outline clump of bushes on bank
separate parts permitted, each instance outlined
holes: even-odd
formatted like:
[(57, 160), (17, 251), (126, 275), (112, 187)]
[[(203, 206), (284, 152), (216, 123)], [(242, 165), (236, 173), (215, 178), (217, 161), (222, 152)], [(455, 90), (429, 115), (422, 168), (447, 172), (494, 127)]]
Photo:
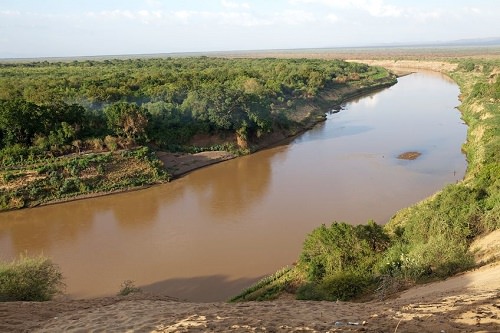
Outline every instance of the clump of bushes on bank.
[(57, 265), (47, 258), (43, 256), (29, 257), (22, 254), (19, 258), (10, 262), (0, 262), (0, 301), (46, 301), (51, 299), (56, 295), (62, 292), (64, 288), (63, 277), (61, 272)]
[(296, 296), (300, 299), (307, 299), (346, 300), (363, 293), (366, 287), (373, 283), (373, 276), (372, 272), (375, 264), (389, 245), (389, 237), (379, 225), (371, 221), (366, 225), (351, 226), (345, 223), (334, 223), (327, 227), (323, 225), (312, 232), (305, 240), (297, 267), (306, 277), (306, 282), (298, 288)]
[[(370, 221), (367, 225), (355, 226), (335, 222), (329, 227), (323, 225), (315, 230), (306, 238), (298, 263), (278, 280), (272, 280), (260, 288), (275, 292), (266, 294), (267, 299), (275, 298), (283, 291), (293, 291), (299, 299), (324, 300), (346, 300), (374, 294), (383, 297), (417, 283), (447, 277), (475, 266), (473, 255), (469, 250), (470, 243), (477, 237), (500, 228), (500, 74), (500, 61), (466, 60), (459, 64), (456, 71), (449, 73), (460, 86), (462, 103), (460, 109), (468, 127), (468, 137), (463, 149), (467, 156), (468, 168), (465, 178), (461, 183), (449, 185), (433, 196), (411, 207), (401, 210), (383, 228)], [(261, 291), (250, 288), (233, 300), (254, 300)]]
[(145, 146), (139, 148), (113, 152), (105, 152), (30, 160), (23, 163), (13, 163), (0, 169), (0, 210), (4, 210), (34, 206), (53, 201), (63, 201), (77, 196), (90, 195), (97, 193), (109, 193), (113, 191), (169, 181), (170, 176), (165, 170), (161, 162), (153, 151)]

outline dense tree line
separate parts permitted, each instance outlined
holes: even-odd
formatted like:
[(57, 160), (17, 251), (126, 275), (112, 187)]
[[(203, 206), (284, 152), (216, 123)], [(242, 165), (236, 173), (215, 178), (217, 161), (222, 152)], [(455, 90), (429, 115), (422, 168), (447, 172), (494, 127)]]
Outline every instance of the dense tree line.
[(11, 63), (0, 64), (0, 148), (19, 147), (35, 147), (41, 150), (58, 150), (78, 149), (98, 140), (118, 143), (124, 145), (136, 142), (151, 143), (164, 148), (183, 145), (196, 133), (235, 133), (246, 140), (258, 137), (278, 126), (286, 126), (287, 116), (297, 101), (314, 98), (322, 90), (357, 82), (374, 80), (386, 74), (383, 70), (360, 64), (335, 61), (300, 59), (227, 59), (201, 57), (197, 58), (182, 58), (55, 62)]

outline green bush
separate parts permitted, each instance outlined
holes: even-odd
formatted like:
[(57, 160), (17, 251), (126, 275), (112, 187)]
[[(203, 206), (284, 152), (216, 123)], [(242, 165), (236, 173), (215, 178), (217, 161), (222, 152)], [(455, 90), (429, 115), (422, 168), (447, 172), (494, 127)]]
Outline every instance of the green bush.
[(421, 263), (416, 256), (407, 254), (410, 248), (399, 244), (394, 246), (386, 252), (384, 258), (378, 264), (377, 273), (383, 276), (388, 276), (408, 282), (414, 283), (423, 276), (429, 273), (429, 267)]
[(324, 294), (322, 289), (320, 288), (318, 283), (307, 283), (299, 287), (296, 292), (296, 299), (301, 300), (314, 300), (318, 301), (327, 299), (326, 295)]
[(315, 230), (306, 238), (299, 261), (298, 268), (306, 278), (297, 290), (297, 299), (322, 300), (347, 300), (360, 295), (369, 286), (375, 284), (374, 272), (377, 263), (390, 244), (390, 238), (383, 228), (371, 220), (365, 225), (356, 226), (335, 222), (329, 227), (323, 225)]
[(121, 285), (120, 289), (117, 295), (120, 296), (126, 296), (132, 293), (135, 293), (143, 291), (138, 287), (135, 286), (134, 281), (130, 280), (125, 280)]
[(0, 262), (0, 301), (46, 301), (51, 299), (57, 294), (61, 293), (64, 287), (63, 278), (62, 274), (57, 265), (44, 256), (30, 257), (22, 254), (18, 259), (8, 263), (4, 262)]
[(371, 275), (357, 272), (339, 272), (326, 277), (320, 282), (314, 282), (306, 284), (298, 288), (297, 293), (297, 299), (306, 300), (325, 300), (334, 301), (339, 300), (344, 301), (352, 299), (362, 294), (374, 281), (373, 277)]
[(470, 60), (467, 60), (460, 63), (458, 68), (466, 72), (470, 72), (474, 70), (475, 68), (475, 64), (474, 62)]
[(343, 223), (334, 222), (329, 228), (324, 225), (314, 230), (305, 240), (299, 262), (299, 266), (306, 274), (309, 281), (320, 281), (326, 276), (330, 276), (335, 273), (343, 271), (350, 271), (355, 270), (361, 272), (370, 272), (378, 258), (378, 254), (385, 250), (389, 244), (389, 238), (382, 228), (372, 221), (365, 225), (354, 226)]
[[(279, 293), (285, 289), (292, 278), (291, 278), (289, 273), (292, 271), (292, 267), (285, 267), (273, 274), (265, 277), (241, 292), (241, 293), (231, 298), (228, 302), (236, 302), (245, 300), (247, 297), (251, 299), (262, 300), (266, 300), (275, 298)], [(258, 292), (255, 294), (253, 293)]]

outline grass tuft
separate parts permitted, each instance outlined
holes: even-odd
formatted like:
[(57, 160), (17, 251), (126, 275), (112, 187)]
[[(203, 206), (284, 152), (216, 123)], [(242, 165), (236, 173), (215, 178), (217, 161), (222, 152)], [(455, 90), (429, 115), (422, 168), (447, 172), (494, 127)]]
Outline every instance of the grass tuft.
[(29, 257), (22, 254), (19, 258), (11, 262), (0, 262), (0, 301), (45, 301), (50, 300), (56, 295), (62, 293), (65, 286), (63, 282), (63, 276), (58, 266), (49, 259), (43, 256)]

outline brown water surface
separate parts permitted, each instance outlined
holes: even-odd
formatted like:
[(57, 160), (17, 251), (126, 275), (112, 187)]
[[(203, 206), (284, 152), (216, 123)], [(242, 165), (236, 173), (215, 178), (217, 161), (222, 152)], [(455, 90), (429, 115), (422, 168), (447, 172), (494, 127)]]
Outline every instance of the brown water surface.
[[(328, 120), (286, 145), (263, 151), (196, 171), (171, 183), (139, 191), (0, 214), (0, 259), (9, 260), (25, 252), (32, 254), (44, 253), (60, 265), (66, 278), (69, 297), (80, 298), (115, 294), (124, 280), (132, 280), (143, 289), (195, 301), (225, 300), (261, 277), (295, 261), (298, 256), (305, 236), (316, 227), (336, 220), (359, 224), (371, 219), (383, 224), (399, 209), (421, 200), (448, 184), (460, 180), (464, 175), (466, 164), (460, 148), (465, 139), (466, 129), (457, 110), (459, 90), (453, 82), (439, 74), (420, 73), (400, 78), (398, 85), (348, 103), (341, 112), (329, 115)], [(421, 156), (414, 161), (399, 160), (396, 156), (407, 151), (421, 152)]]

